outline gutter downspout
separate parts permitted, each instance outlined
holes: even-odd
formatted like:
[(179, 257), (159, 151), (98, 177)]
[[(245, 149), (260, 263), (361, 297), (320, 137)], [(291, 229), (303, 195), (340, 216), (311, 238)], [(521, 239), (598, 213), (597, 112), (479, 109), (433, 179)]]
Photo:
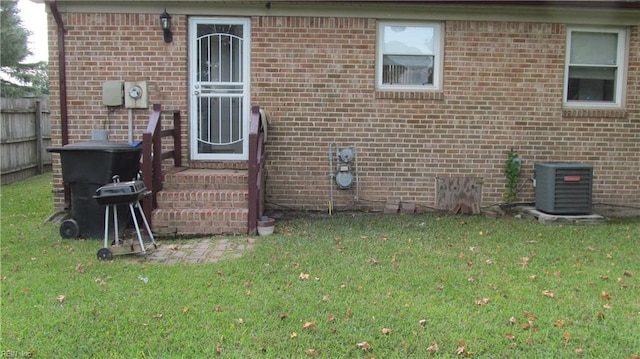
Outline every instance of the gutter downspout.
[[(66, 63), (65, 40), (65, 36), (66, 30), (61, 16), (57, 6), (56, 0), (52, 0), (49, 4), (50, 9), (57, 26), (58, 61), (59, 71), (59, 87), (61, 126), (61, 133), (62, 147), (70, 142), (69, 141), (67, 97), (66, 74)], [(64, 183), (64, 199), (66, 208), (70, 208), (70, 189), (68, 184)]]

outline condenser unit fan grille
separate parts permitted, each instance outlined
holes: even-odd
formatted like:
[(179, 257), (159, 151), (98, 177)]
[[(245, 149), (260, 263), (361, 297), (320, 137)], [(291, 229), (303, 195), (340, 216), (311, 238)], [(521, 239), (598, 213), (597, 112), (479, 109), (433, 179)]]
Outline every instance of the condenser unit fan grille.
[(577, 163), (547, 162), (535, 164), (536, 190), (536, 209), (547, 213), (556, 214), (590, 214), (592, 206), (592, 184), (593, 170), (591, 166)]

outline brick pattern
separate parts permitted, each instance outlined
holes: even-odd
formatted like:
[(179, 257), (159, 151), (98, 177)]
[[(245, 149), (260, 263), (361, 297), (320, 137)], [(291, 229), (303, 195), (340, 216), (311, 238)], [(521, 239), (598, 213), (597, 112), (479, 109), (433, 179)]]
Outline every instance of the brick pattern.
[[(187, 159), (188, 137), (187, 94), (185, 89), (187, 69), (187, 38), (176, 34), (186, 34), (186, 18), (177, 16), (172, 18), (172, 26), (175, 36), (172, 44), (165, 44), (158, 23), (158, 14), (133, 14), (61, 13), (65, 27), (65, 44), (67, 79), (69, 138), (70, 143), (90, 140), (91, 130), (108, 128), (110, 140), (126, 141), (128, 136), (128, 111), (122, 108), (111, 113), (102, 103), (102, 82), (107, 81), (148, 81), (149, 103), (161, 103), (165, 109), (179, 109), (183, 114), (183, 164)], [(61, 121), (58, 72), (59, 65), (56, 21), (48, 13), (49, 43), (50, 92), (53, 146), (61, 145)], [(151, 112), (150, 110), (134, 110), (134, 140), (141, 140)], [(54, 156), (55, 207), (59, 209), (63, 208), (62, 181), (58, 156)]]
[(164, 189), (158, 193), (158, 208), (152, 212), (154, 232), (161, 236), (172, 235), (189, 237), (209, 234), (248, 233), (248, 194), (247, 175), (246, 171), (200, 169), (190, 169), (165, 175)]
[[(271, 121), (267, 146), (268, 157), (267, 204), (300, 209), (327, 209), (330, 189), (329, 144), (335, 142), (341, 147), (357, 147), (360, 189), (359, 201), (354, 201), (354, 190), (333, 190), (336, 207), (383, 208), (388, 197), (430, 208), (435, 202), (436, 177), (483, 177), (483, 205), (501, 202), (505, 179), (501, 172), (509, 149), (517, 149), (523, 158), (523, 181), (532, 177), (534, 161), (578, 161), (594, 165), (594, 201), (633, 206), (640, 202), (638, 154), (640, 146), (640, 38), (637, 27), (630, 28), (627, 92), (624, 110), (562, 110), (562, 97), (566, 28), (565, 24), (476, 21), (444, 21), (445, 47), (443, 91), (432, 93), (375, 91), (376, 20), (368, 18), (343, 18), (256, 16), (252, 18), (251, 102), (268, 110)], [(70, 143), (89, 139), (91, 129), (109, 128), (112, 140), (126, 139), (127, 113), (123, 109), (110, 114), (101, 104), (101, 83), (107, 80), (148, 80), (151, 101), (183, 112), (183, 160), (188, 163), (187, 16), (173, 15), (174, 43), (164, 44), (157, 22), (157, 14), (115, 14), (73, 13), (62, 15), (67, 30), (66, 39), (69, 105)], [(202, 215), (185, 209), (185, 219), (160, 211), (157, 216), (204, 229), (241, 222), (241, 213), (225, 213), (221, 224), (200, 220)], [(60, 144), (60, 108), (57, 76), (50, 76), (53, 145)], [(50, 70), (56, 75), (58, 67), (55, 20), (49, 18)], [(189, 167), (245, 169), (239, 162), (196, 163)], [(62, 207), (60, 166), (55, 155), (56, 208)], [(135, 133), (139, 135), (146, 124), (149, 111), (135, 111)], [(534, 197), (531, 183), (525, 183), (518, 200), (532, 201)], [(219, 196), (235, 198), (234, 191)]]
[[(388, 198), (401, 198), (402, 202), (433, 207), (437, 177), (483, 177), (483, 205), (502, 202), (505, 179), (502, 172), (507, 153), (512, 148), (517, 149), (523, 159), (523, 188), (518, 200), (534, 201), (534, 194), (531, 182), (534, 161), (577, 161), (594, 165), (594, 201), (632, 205), (640, 200), (638, 154), (640, 150), (640, 134), (638, 49), (640, 40), (637, 27), (631, 29), (626, 110), (562, 111), (562, 103), (566, 32), (565, 24), (461, 21), (447, 21), (445, 25), (444, 91), (432, 93), (376, 91), (374, 87), (376, 23), (373, 19), (335, 19), (266, 17), (253, 19), (253, 101), (265, 105), (271, 116), (267, 190), (267, 201), (296, 208), (323, 209), (329, 197), (328, 143), (336, 142), (342, 146), (356, 145), (358, 152), (361, 187), (359, 206), (383, 208)], [(347, 207), (353, 204), (353, 191), (334, 191), (334, 205)]]

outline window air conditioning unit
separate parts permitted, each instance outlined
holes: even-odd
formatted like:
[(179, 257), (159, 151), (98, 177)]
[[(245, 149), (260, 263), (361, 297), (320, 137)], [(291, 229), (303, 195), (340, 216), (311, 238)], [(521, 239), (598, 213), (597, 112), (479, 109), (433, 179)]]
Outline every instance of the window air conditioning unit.
[(578, 163), (560, 162), (543, 162), (534, 164), (535, 195), (536, 197), (536, 209), (540, 211), (552, 214), (562, 214), (566, 215), (583, 214), (590, 214), (592, 207), (592, 184), (593, 170), (592, 166)]

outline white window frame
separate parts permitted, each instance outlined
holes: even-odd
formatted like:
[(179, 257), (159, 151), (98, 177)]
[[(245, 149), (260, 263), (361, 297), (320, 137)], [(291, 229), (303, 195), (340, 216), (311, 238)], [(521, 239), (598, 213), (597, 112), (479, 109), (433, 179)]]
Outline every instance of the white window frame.
[[(376, 89), (384, 91), (441, 91), (442, 87), (444, 48), (443, 29), (444, 27), (442, 23), (434, 22), (417, 22), (395, 21), (383, 21), (378, 23), (376, 57)], [(383, 53), (384, 45), (384, 28), (388, 26), (403, 26), (432, 27), (434, 30), (434, 61), (433, 84), (415, 85), (391, 84), (383, 84), (383, 57), (386, 53)]]
[[(563, 106), (566, 108), (621, 108), (623, 105), (623, 101), (626, 85), (626, 70), (628, 46), (628, 42), (627, 30), (622, 28), (600, 27), (576, 26), (571, 26), (567, 28), (567, 33), (565, 57), (565, 64), (563, 92)], [(581, 64), (570, 64), (572, 32), (610, 33), (614, 33), (618, 36), (616, 60), (616, 64), (611, 66), (617, 68), (614, 87), (614, 97), (613, 101), (568, 100), (569, 74), (569, 67)], [(603, 67), (603, 65), (590, 65), (596, 67)]]

